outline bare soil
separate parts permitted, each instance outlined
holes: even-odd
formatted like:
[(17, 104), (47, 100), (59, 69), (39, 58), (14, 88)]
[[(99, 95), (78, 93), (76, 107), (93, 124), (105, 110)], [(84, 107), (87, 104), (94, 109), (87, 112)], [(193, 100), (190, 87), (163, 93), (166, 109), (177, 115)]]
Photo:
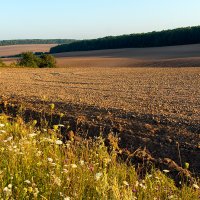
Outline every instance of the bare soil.
[[(75, 132), (85, 133), (89, 136), (98, 135), (101, 131), (105, 134), (112, 132), (119, 135), (121, 139), (120, 143), (121, 147), (134, 151), (140, 147), (146, 147), (155, 158), (171, 158), (181, 165), (185, 162), (189, 162), (191, 167), (191, 172), (200, 173), (200, 85), (200, 68), (184, 67), (186, 68), (160, 68), (106, 67), (69, 67), (67, 68), (43, 69), (9, 69), (4, 68), (0, 69), (0, 80), (2, 101), (6, 100), (15, 104), (21, 104), (29, 110), (29, 117), (35, 118), (36, 114), (44, 110), (49, 113), (49, 103), (54, 102), (56, 106), (56, 113), (61, 112), (65, 114), (62, 123), (69, 123)], [(60, 117), (55, 118), (54, 123), (58, 123)]]
[(103, 67), (107, 66), (112, 67), (200, 67), (200, 44), (196, 44), (194, 45), (187, 45), (166, 47), (148, 48), (139, 48), (121, 49), (101, 50), (95, 51), (73, 52), (55, 54), (56, 58), (57, 56), (58, 65), (64, 67), (76, 66), (77, 67)]
[[(166, 47), (152, 48), (141, 48), (119, 49), (103, 50), (95, 51), (73, 52), (54, 54), (57, 60), (58, 66), (61, 67), (109, 67), (200, 67), (200, 44), (196, 44), (194, 45), (187, 45)], [(14, 46), (0, 47), (0, 56), (11, 55), (15, 55), (22, 52), (27, 51), (31, 51), (36, 52), (40, 51), (46, 52), (50, 50), (50, 47), (55, 46), (55, 44), (50, 45), (18, 45)], [(6, 64), (9, 64), (16, 61), (16, 58), (9, 58), (3, 59)]]
[(27, 51), (34, 52), (49, 52), (50, 48), (56, 46), (56, 44), (30, 44), (26, 45), (12, 45), (4, 46), (0, 46), (0, 57), (5, 56), (11, 56), (19, 54), (23, 52), (29, 52)]

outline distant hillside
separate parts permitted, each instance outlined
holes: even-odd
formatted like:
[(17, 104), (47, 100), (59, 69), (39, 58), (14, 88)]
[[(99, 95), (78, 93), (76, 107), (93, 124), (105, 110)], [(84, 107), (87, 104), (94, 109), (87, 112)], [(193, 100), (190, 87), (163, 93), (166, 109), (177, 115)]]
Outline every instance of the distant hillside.
[(0, 46), (15, 45), (30, 44), (68, 44), (72, 42), (74, 42), (77, 40), (69, 39), (24, 39), (20, 40), (0, 40)]
[(191, 27), (181, 28), (170, 30), (166, 30), (158, 32), (151, 32), (147, 33), (135, 34), (116, 36), (110, 36), (102, 38), (87, 40), (76, 41), (69, 44), (64, 44), (56, 46), (51, 48), (50, 53), (55, 53), (75, 51), (81, 51), (96, 50), (109, 49), (130, 48), (153, 47), (172, 46), (177, 45), (196, 44), (200, 43), (200, 26), (195, 26), (197, 27)]
[(20, 54), (24, 52), (33, 52), (38, 54), (40, 52), (44, 52), (46, 53), (50, 51), (50, 47), (51, 48), (57, 45), (58, 44), (25, 44), (21, 45), (14, 45), (0, 46), (0, 57), (18, 57), (19, 55)]

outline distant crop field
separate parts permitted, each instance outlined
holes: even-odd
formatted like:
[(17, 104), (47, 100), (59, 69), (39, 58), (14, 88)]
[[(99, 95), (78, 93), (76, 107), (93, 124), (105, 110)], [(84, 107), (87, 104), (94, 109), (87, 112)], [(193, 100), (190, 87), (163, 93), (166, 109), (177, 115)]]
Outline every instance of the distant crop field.
[(54, 46), (56, 46), (56, 44), (30, 44), (28, 45), (16, 45), (4, 46), (0, 46), (0, 57), (3, 56), (11, 56), (19, 54), (23, 52), (28, 52), (26, 51), (35, 52), (49, 52), (50, 48)]
[[(200, 67), (200, 43), (195, 45), (191, 45), (175, 46), (167, 47), (145, 48), (116, 49), (105, 50), (91, 51), (77, 52), (73, 52), (54, 54), (57, 60), (58, 67)], [(0, 47), (0, 56), (12, 55), (26, 51), (30, 51), (37, 52), (39, 51), (48, 52), (51, 46), (54, 46), (54, 44), (50, 45), (21, 45)], [(13, 58), (7, 58), (2, 60), (7, 64), (17, 61)]]
[(72, 66), (81, 67), (103, 67), (107, 66), (114, 67), (200, 67), (200, 44), (195, 45), (170, 46), (168, 47), (144, 48), (117, 49), (103, 50), (93, 51), (73, 52), (54, 54), (57, 58), (58, 66), (63, 67), (68, 67)]

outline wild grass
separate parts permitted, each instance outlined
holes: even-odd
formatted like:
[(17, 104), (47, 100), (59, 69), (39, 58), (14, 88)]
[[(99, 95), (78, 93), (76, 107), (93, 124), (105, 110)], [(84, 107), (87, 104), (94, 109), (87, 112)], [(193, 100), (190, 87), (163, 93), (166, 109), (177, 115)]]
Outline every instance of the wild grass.
[(200, 197), (199, 183), (188, 186), (183, 184), (181, 188), (177, 188), (172, 180), (164, 172), (154, 169), (142, 179), (138, 175), (134, 167), (118, 159), (115, 151), (108, 153), (107, 148), (104, 144), (104, 140), (100, 137), (90, 140), (84, 140), (80, 142), (70, 141), (63, 143), (59, 136), (59, 125), (54, 127), (54, 129), (46, 129), (42, 127), (36, 127), (37, 120), (26, 124), (19, 118), (10, 120), (8, 116), (1, 114), (0, 121), (0, 199), (61, 199), (70, 200), (74, 199), (122, 200), (161, 200), (173, 199), (194, 200)]
[(17, 68), (21, 67), (19, 66), (14, 62), (13, 62), (9, 64), (4, 63), (1, 59), (0, 57), (0, 68)]
[(5, 64), (1, 59), (0, 57), (0, 67), (5, 67), (6, 65)]

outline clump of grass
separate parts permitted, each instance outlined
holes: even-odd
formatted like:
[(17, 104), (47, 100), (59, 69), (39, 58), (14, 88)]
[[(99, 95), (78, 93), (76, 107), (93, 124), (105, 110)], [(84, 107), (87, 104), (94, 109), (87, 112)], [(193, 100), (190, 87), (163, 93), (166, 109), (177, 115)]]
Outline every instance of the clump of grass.
[(0, 58), (0, 67), (6, 67), (6, 65)]
[(3, 62), (3, 59), (2, 61), (0, 57), (0, 68), (16, 68), (20, 66), (18, 65), (14, 62), (13, 62), (9, 64), (5, 64), (7, 63)]
[(0, 199), (63, 199), (67, 200), (74, 199), (96, 199), (131, 200), (136, 199), (140, 200), (145, 199), (153, 200), (160, 199), (199, 199), (200, 191), (198, 187), (198, 183), (191, 186), (183, 185), (183, 188), (177, 188), (172, 180), (167, 177), (164, 173), (154, 169), (151, 174), (147, 174), (142, 181), (137, 174), (134, 166), (128, 165), (122, 161), (117, 160), (117, 156), (115, 151), (108, 153), (107, 148), (104, 144), (104, 140), (100, 137), (93, 140), (84, 140), (80, 142), (69, 141), (64, 144), (60, 138), (58, 138), (59, 133), (59, 129), (46, 130), (41, 127), (35, 128), (36, 121), (26, 124), (21, 120), (8, 121), (6, 115), (0, 115)]

